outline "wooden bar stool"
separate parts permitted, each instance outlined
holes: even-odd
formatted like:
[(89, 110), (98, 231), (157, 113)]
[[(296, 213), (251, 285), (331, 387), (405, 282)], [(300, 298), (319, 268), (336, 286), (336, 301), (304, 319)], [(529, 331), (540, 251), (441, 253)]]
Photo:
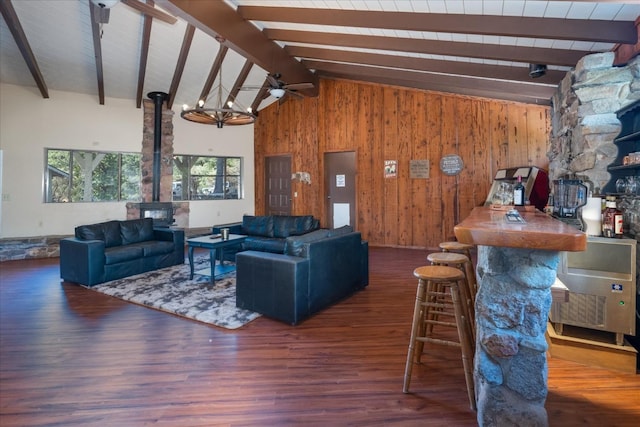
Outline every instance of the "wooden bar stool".
[(475, 267), (473, 263), (473, 258), (471, 254), (471, 250), (475, 248), (475, 245), (462, 243), (457, 241), (447, 241), (439, 243), (439, 246), (442, 252), (449, 252), (460, 253), (468, 257), (470, 261), (474, 271), (475, 271)]
[[(467, 311), (465, 298), (461, 298), (460, 289), (467, 285), (464, 273), (459, 269), (447, 266), (432, 265), (419, 267), (414, 270), (414, 276), (418, 278), (418, 285), (414, 310), (410, 341), (408, 351), (404, 377), (403, 392), (408, 394), (414, 361), (419, 362), (418, 350), (422, 353), (421, 347), (426, 342), (443, 345), (461, 347), (463, 367), (469, 400), (472, 410), (476, 410), (473, 371), (474, 344), (472, 340), (470, 319), (466, 315)], [(439, 302), (433, 303), (434, 299), (440, 298), (442, 293), (439, 289), (449, 288), (455, 315), (455, 324), (457, 328), (459, 341), (451, 341), (427, 336), (424, 324), (430, 321), (424, 318), (427, 312), (435, 303), (435, 308), (438, 308)]]
[(472, 259), (470, 250), (474, 248), (474, 245), (462, 243), (457, 241), (448, 241), (444, 242), (440, 242), (439, 246), (443, 252), (452, 252), (461, 253), (467, 256), (470, 260)]
[[(470, 319), (474, 321), (474, 314), (475, 298), (477, 291), (477, 283), (475, 273), (471, 259), (461, 253), (447, 252), (435, 252), (427, 255), (427, 260), (433, 265), (443, 265), (458, 268), (464, 272), (466, 280), (466, 286), (461, 290), (461, 294), (466, 298), (468, 306), (470, 310), (468, 314)], [(474, 338), (475, 336), (475, 327), (474, 329)]]

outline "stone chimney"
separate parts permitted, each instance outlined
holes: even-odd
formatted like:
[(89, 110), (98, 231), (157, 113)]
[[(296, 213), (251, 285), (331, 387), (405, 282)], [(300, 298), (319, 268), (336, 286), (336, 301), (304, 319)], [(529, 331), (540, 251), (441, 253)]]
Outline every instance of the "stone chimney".
[(155, 104), (153, 100), (146, 98), (143, 102), (144, 119), (143, 126), (142, 155), (141, 166), (142, 175), (141, 188), (141, 194), (142, 202), (149, 203), (156, 201), (165, 202), (172, 202), (173, 160), (173, 125), (172, 120), (175, 113), (171, 110), (166, 108), (166, 104), (162, 101), (162, 109), (160, 129), (160, 141), (159, 168), (160, 176), (154, 178), (159, 180), (159, 189), (158, 200), (153, 200), (154, 169), (155, 116)]

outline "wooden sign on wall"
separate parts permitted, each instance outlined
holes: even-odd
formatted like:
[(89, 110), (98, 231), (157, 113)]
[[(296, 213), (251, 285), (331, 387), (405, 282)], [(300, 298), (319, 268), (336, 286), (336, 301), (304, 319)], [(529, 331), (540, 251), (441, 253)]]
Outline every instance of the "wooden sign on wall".
[(449, 155), (446, 155), (441, 158), (440, 163), (440, 168), (443, 173), (450, 176), (459, 174), (462, 170), (464, 165), (462, 160), (460, 156), (453, 154)]
[(410, 160), (410, 179), (428, 179), (429, 177), (430, 167), (429, 160)]

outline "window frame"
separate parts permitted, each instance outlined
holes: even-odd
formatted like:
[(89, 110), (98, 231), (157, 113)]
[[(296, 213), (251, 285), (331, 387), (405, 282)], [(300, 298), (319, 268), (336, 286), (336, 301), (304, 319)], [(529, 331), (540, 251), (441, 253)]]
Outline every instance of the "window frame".
[[(172, 199), (175, 201), (211, 201), (240, 200), (244, 199), (243, 183), (244, 167), (244, 158), (241, 156), (231, 156), (187, 154), (173, 154), (172, 158), (173, 164)], [(191, 190), (199, 186), (193, 184), (193, 178), (203, 179), (204, 178), (211, 178), (215, 182), (220, 182), (224, 183), (225, 191), (221, 192), (215, 192), (215, 186), (211, 197), (207, 197), (206, 193), (195, 193)], [(221, 158), (224, 170), (221, 174), (194, 174), (192, 170), (196, 163), (203, 159), (211, 159), (217, 163)], [(239, 169), (237, 174), (228, 173), (229, 160), (237, 160)], [(228, 187), (233, 188), (230, 183), (237, 180), (236, 191), (231, 191), (225, 189)], [(181, 157), (183, 170), (176, 164), (175, 157)], [(180, 189), (181, 197), (176, 199), (176, 184), (180, 185)], [(187, 192), (181, 190), (186, 181), (188, 185)], [(180, 178), (176, 181), (176, 167), (178, 170)], [(222, 197), (214, 196), (221, 193)], [(186, 165), (183, 159), (187, 159)], [(186, 178), (183, 176), (186, 172)], [(184, 194), (187, 198), (183, 198)]]
[[(67, 203), (91, 203), (114, 202), (137, 202), (141, 201), (142, 175), (140, 166), (138, 169), (137, 181), (138, 190), (135, 198), (126, 199), (123, 195), (123, 183), (126, 181), (123, 176), (123, 156), (137, 156), (139, 166), (142, 161), (142, 154), (138, 152), (110, 151), (98, 150), (77, 149), (45, 147), (44, 152), (43, 197), (43, 202), (48, 204)], [(74, 153), (79, 153), (97, 155), (117, 155), (117, 172), (115, 198), (100, 200), (93, 199), (88, 201), (73, 199), (74, 173), (75, 162)], [(67, 188), (65, 197), (61, 200), (54, 200), (52, 192), (51, 169), (55, 169), (62, 174), (67, 174)], [(49, 163), (49, 155), (50, 151), (67, 152), (69, 157), (67, 166), (68, 172), (61, 169)]]

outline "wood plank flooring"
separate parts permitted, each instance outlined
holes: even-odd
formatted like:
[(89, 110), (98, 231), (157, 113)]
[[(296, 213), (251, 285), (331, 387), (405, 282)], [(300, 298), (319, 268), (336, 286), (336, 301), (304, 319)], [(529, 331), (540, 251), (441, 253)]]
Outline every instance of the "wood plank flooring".
[[(59, 279), (58, 259), (15, 261), (0, 264), (0, 426), (12, 426), (404, 426), (476, 426), (476, 416), (468, 407), (459, 349), (430, 346), (422, 364), (414, 368), (410, 394), (402, 394), (402, 382), (416, 283), (411, 271), (425, 262), (426, 252), (408, 249), (370, 248), (370, 284), (368, 288), (295, 327), (262, 317), (235, 332), (220, 329), (118, 300)], [(640, 419), (640, 375), (623, 374), (556, 359), (549, 359), (549, 393), (546, 406), (551, 426), (637, 426)]]

